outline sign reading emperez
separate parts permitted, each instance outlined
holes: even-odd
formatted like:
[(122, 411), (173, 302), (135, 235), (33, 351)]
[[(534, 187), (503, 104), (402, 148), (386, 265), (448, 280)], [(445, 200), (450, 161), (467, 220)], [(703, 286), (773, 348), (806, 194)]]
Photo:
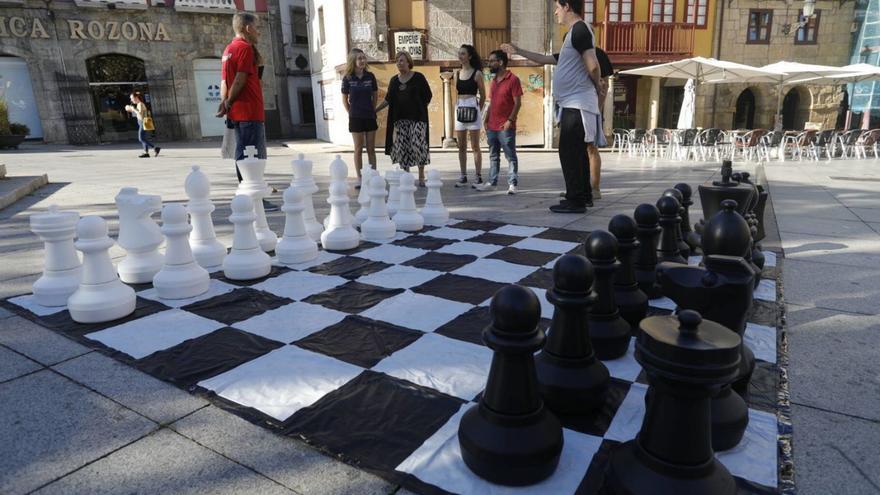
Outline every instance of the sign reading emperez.
[(394, 35), (394, 42), (395, 50), (408, 52), (414, 60), (423, 60), (424, 56), (423, 52), (422, 33), (418, 31), (409, 31), (405, 32), (396, 32)]

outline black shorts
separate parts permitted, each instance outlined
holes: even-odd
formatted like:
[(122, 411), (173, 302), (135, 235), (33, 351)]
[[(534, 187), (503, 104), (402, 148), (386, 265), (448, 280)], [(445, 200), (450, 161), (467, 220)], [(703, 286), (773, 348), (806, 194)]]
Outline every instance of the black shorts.
[(378, 128), (377, 122), (375, 118), (353, 118), (349, 117), (349, 132), (356, 133), (376, 131)]

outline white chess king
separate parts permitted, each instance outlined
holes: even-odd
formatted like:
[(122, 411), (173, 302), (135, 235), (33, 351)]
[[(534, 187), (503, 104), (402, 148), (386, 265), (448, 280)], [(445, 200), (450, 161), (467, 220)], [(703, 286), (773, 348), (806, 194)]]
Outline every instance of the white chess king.
[(303, 213), (306, 230), (310, 238), (317, 242), (320, 241), (321, 235), (323, 231), (323, 225), (316, 220), (312, 195), (318, 191), (318, 187), (312, 175), (313, 166), (313, 162), (305, 159), (304, 154), (300, 153), (297, 159), (291, 161), (291, 165), (293, 170), (293, 178), (290, 185), (296, 187), (298, 191), (302, 194), (302, 200), (305, 208)]
[(192, 170), (185, 180), (185, 190), (188, 198), (187, 207), (191, 219), (192, 229), (189, 240), (193, 255), (199, 265), (209, 270), (219, 269), (227, 252), (225, 246), (217, 240), (211, 213), (216, 209), (210, 198), (210, 183), (206, 174), (200, 170), (200, 166), (192, 166)]
[(245, 151), (245, 159), (238, 161), (237, 164), (243, 179), (239, 185), (236, 194), (248, 195), (254, 203), (255, 223), (255, 232), (261, 248), (265, 252), (274, 251), (278, 240), (276, 234), (269, 228), (262, 200), (268, 195), (270, 190), (264, 179), (266, 160), (257, 158), (257, 149), (253, 146), (246, 146)]

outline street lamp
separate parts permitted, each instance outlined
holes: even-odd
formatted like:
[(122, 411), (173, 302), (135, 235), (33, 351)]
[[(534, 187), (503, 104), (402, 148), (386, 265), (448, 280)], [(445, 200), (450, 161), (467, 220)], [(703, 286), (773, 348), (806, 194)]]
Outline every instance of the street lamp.
[(802, 9), (803, 17), (808, 19), (813, 16), (815, 12), (816, 0), (804, 0), (804, 4)]
[(782, 25), (782, 34), (789, 35), (793, 27), (800, 29), (806, 26), (815, 13), (816, 0), (804, 0), (802, 9), (802, 13), (798, 18), (796, 24), (786, 23)]

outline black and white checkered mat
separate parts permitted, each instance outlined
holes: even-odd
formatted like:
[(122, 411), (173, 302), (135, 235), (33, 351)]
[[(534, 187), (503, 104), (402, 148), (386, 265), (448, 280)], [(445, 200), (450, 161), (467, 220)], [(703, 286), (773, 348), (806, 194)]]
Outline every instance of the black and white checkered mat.
[[(563, 418), (565, 444), (556, 474), (536, 486), (514, 489), (492, 485), (472, 474), (462, 462), (456, 431), (462, 413), (476, 401), (485, 385), (492, 353), (481, 341), (481, 330), (489, 323), (488, 300), (502, 285), (514, 282), (533, 289), (542, 301), (542, 325), (548, 325), (554, 309), (543, 296), (552, 283), (551, 266), (561, 254), (581, 251), (586, 232), (455, 219), (443, 228), (428, 228), (412, 235), (401, 233), (391, 243), (365, 243), (348, 253), (321, 252), (317, 260), (296, 266), (276, 266), (267, 278), (244, 282), (226, 280), (220, 272), (214, 273), (209, 292), (193, 299), (176, 301), (160, 300), (150, 285), (136, 286), (138, 301), (136, 312), (123, 320), (92, 325), (74, 323), (65, 309), (39, 307), (28, 294), (1, 303), (17, 313), (99, 349), (154, 376), (173, 383), (280, 434), (300, 438), (331, 455), (421, 493), (499, 494), (591, 494), (601, 485), (602, 463), (610, 446), (635, 437), (643, 418), (646, 381), (631, 348), (623, 358), (605, 362), (613, 378), (605, 407), (590, 417)], [(741, 445), (717, 456), (737, 478), (743, 493), (775, 493), (785, 491), (779, 472), (785, 472), (784, 438), (791, 425), (780, 416), (781, 353), (777, 352), (779, 312), (776, 302), (776, 254), (767, 251), (767, 265), (745, 338), (759, 360), (749, 392), (750, 424)], [(675, 308), (668, 299), (651, 300), (651, 314), (668, 313)]]

